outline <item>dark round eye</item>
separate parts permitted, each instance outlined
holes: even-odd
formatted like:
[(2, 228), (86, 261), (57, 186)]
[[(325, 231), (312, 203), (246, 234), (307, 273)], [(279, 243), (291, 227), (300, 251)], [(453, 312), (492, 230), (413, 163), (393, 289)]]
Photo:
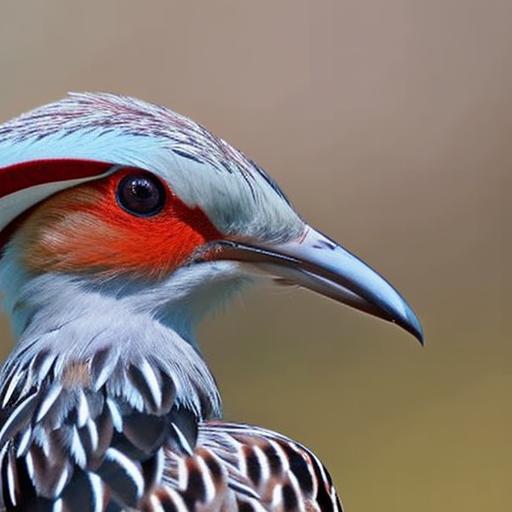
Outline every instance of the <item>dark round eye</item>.
[(117, 193), (117, 198), (119, 203), (124, 209), (130, 213), (141, 216), (151, 216), (156, 214), (162, 210), (165, 202), (165, 191), (163, 186), (159, 180), (149, 174), (136, 174), (125, 176), (119, 183)]

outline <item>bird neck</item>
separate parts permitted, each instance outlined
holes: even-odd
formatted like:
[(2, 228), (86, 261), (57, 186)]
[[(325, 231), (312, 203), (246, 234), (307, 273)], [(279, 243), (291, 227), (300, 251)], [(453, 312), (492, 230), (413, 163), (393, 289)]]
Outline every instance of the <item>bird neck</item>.
[(182, 301), (169, 302), (164, 308), (156, 295), (163, 293), (141, 288), (139, 284), (114, 281), (99, 284), (85, 278), (60, 274), (31, 275), (18, 264), (15, 259), (3, 257), (0, 261), (0, 289), (4, 297), (4, 308), (10, 317), (16, 340), (16, 346), (5, 366), (30, 365), (41, 352), (55, 354), (55, 367), (64, 373), (71, 366), (92, 361), (98, 353), (108, 353), (111, 368), (150, 365), (170, 376), (176, 387), (176, 403), (191, 410), (200, 418), (217, 417), (221, 414), (220, 398), (215, 382), (194, 341), (192, 326), (194, 315), (180, 305)]

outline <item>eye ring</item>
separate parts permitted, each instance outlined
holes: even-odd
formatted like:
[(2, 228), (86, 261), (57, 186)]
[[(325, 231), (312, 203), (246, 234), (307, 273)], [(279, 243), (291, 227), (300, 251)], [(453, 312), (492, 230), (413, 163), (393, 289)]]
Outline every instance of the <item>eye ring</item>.
[(166, 199), (166, 191), (160, 180), (149, 173), (132, 173), (123, 177), (119, 182), (116, 193), (117, 202), (124, 210), (133, 215), (141, 217), (150, 217), (156, 215), (163, 209)]

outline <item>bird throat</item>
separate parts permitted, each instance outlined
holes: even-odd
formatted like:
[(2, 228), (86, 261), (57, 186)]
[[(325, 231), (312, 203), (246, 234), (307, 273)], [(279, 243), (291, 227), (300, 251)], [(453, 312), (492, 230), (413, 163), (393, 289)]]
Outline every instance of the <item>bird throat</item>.
[[(188, 332), (188, 321), (182, 317), (181, 324), (176, 319), (183, 315), (168, 313), (165, 320), (154, 305), (161, 302), (161, 296), (127, 284), (122, 288), (115, 282), (98, 287), (79, 278), (61, 274), (32, 275), (21, 267), (9, 252), (0, 260), (0, 287), (4, 301), (4, 309), (10, 317), (16, 341), (16, 346), (4, 367), (20, 366), (32, 367), (40, 353), (52, 355), (55, 370), (66, 385), (77, 383), (89, 385), (93, 388), (98, 384), (91, 366), (100, 354), (106, 354), (102, 379), (111, 372), (116, 375), (133, 368), (149, 368), (169, 376), (176, 385), (176, 403), (192, 412), (199, 418), (220, 417), (221, 405), (215, 381)], [(114, 392), (130, 398), (129, 385), (118, 379)]]

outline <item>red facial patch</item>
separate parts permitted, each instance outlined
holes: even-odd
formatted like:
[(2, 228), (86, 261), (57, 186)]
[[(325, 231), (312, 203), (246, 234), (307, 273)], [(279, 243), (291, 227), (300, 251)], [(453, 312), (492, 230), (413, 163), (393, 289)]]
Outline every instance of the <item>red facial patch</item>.
[(61, 181), (99, 176), (107, 171), (113, 165), (109, 163), (90, 160), (66, 159), (45, 159), (41, 160), (33, 160), (22, 162), (5, 167), (0, 168), (0, 173), (2, 181), (2, 187), (0, 190), (0, 198), (29, 187)]
[[(0, 179), (1, 183), (0, 194), (0, 199), (21, 190), (39, 185), (69, 180), (94, 177), (106, 173), (113, 165), (109, 163), (91, 160), (75, 159), (41, 159), (26, 161), (0, 168)], [(0, 257), (3, 248), (19, 225), (21, 220), (26, 217), (26, 213), (0, 230)]]
[(120, 206), (117, 199), (117, 186), (127, 174), (142, 173), (135, 169), (125, 169), (106, 178), (70, 189), (57, 194), (38, 206), (24, 222), (14, 240), (16, 244), (21, 244), (27, 266), (37, 271), (96, 272), (108, 275), (128, 273), (157, 278), (167, 274), (187, 260), (197, 248), (210, 241), (218, 240), (223, 237), (199, 208), (189, 208), (164, 184), (166, 199), (162, 210), (152, 216), (144, 217), (131, 214)]

